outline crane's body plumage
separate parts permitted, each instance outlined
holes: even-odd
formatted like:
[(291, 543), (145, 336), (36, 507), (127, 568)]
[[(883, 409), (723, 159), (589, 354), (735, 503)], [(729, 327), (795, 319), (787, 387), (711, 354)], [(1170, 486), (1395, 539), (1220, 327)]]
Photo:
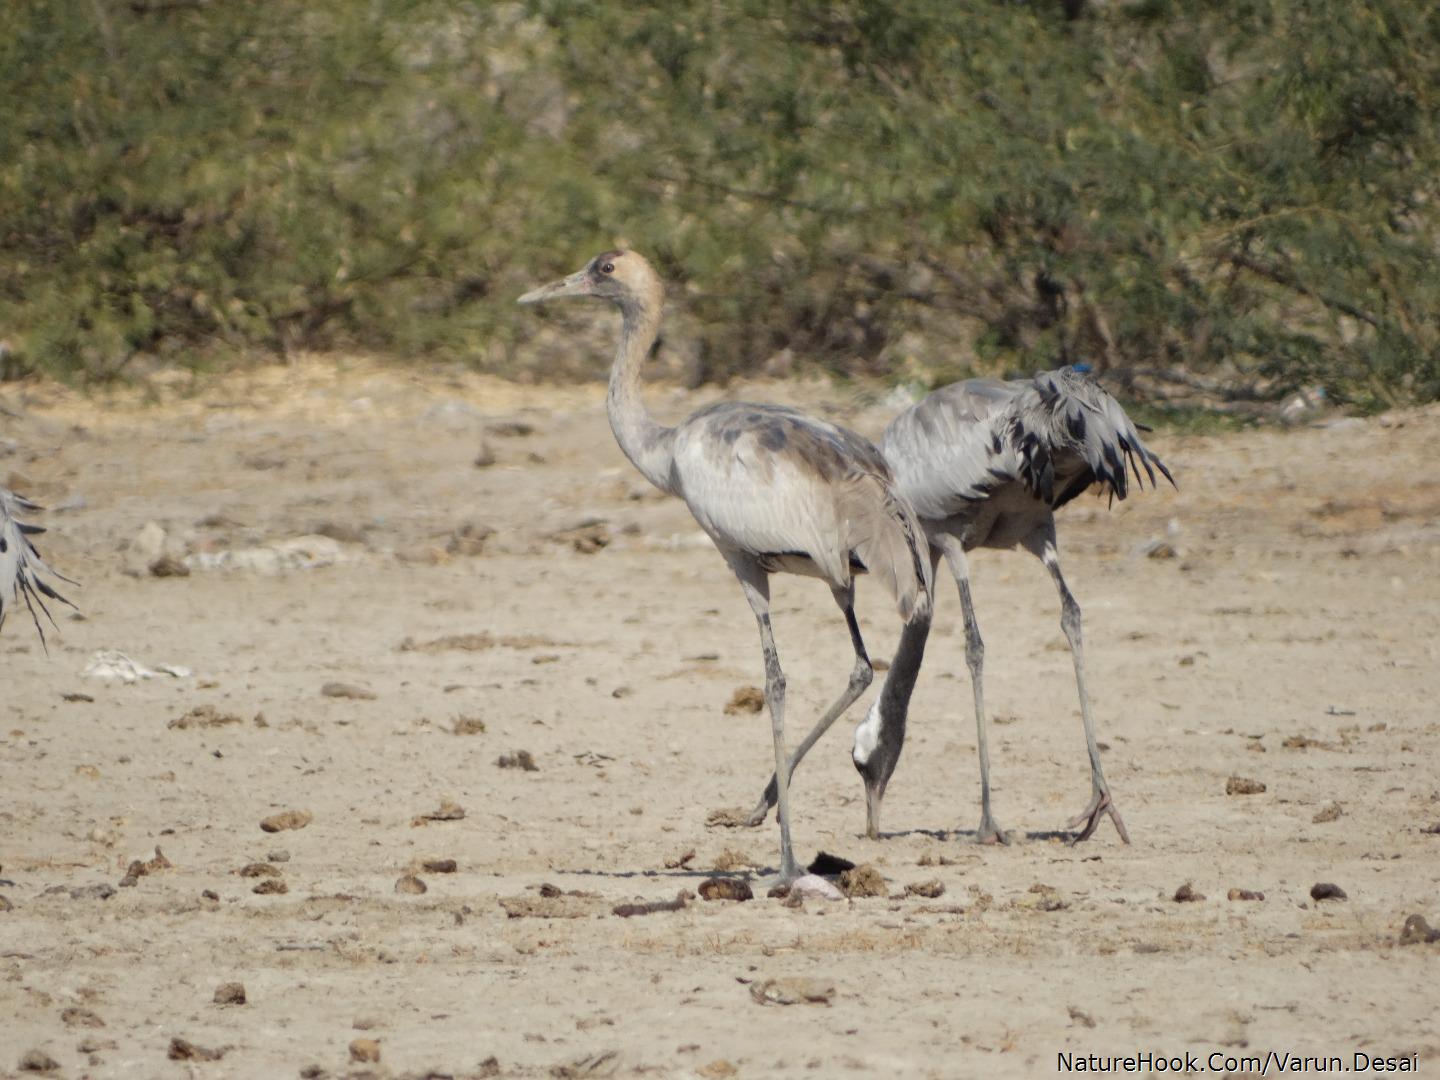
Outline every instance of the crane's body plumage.
[(44, 630), (39, 618), (42, 613), (53, 624), (53, 619), (44, 601), (48, 599), (69, 605), (68, 601), (46, 581), (47, 577), (69, 581), (45, 564), (30, 537), (45, 532), (43, 528), (23, 521), (22, 516), (41, 509), (25, 498), (0, 486), (0, 628), (9, 611), (22, 598), (44, 643)]
[[(880, 447), (894, 473), (898, 490), (915, 506), (929, 540), (933, 565), (944, 558), (957, 582), (964, 613), (967, 661), (972, 676), (982, 781), (982, 820), (977, 836), (986, 842), (1005, 839), (991, 816), (988, 751), (982, 680), (984, 650), (970, 592), (966, 553), (977, 548), (1023, 548), (1042, 560), (1060, 593), (1063, 629), (1071, 648), (1092, 770), (1092, 802), (1071, 825), (1083, 828), (1078, 839), (1086, 839), (1107, 812), (1125, 841), (1129, 838), (1103, 775), (1086, 688), (1079, 608), (1060, 574), (1053, 512), (1092, 487), (1122, 501), (1129, 492), (1129, 471), (1143, 487), (1146, 477), (1154, 487), (1157, 471), (1174, 485), (1167, 467), (1145, 447), (1138, 431), (1117, 401), (1092, 379), (1069, 367), (1020, 380), (973, 379), (942, 387), (893, 419), (884, 432)], [(856, 765), (875, 739), (880, 716), (856, 733)]]
[[(654, 421), (640, 398), (640, 369), (658, 335), (664, 288), (648, 263), (634, 252), (610, 251), (595, 257), (580, 272), (527, 293), (520, 301), (531, 303), (562, 296), (594, 296), (614, 302), (622, 313), (621, 340), (610, 375), (607, 405), (613, 433), (626, 457), (660, 490), (681, 497), (738, 578), (758, 623), (766, 667), (766, 700), (771, 714), (776, 773), (751, 820), (757, 823), (777, 804), (781, 835), (781, 882), (799, 875), (790, 840), (788, 781), (794, 763), (854, 701), (874, 677), (853, 612), (854, 573), (867, 571), (886, 583), (905, 622), (899, 653), (881, 693), (901, 730), (928, 631), (932, 592), (931, 571), (919, 518), (895, 490), (893, 475), (878, 449), (857, 434), (783, 406), (725, 402), (703, 408), (672, 428)], [(774, 644), (769, 613), (769, 576), (779, 571), (814, 576), (826, 581), (845, 616), (857, 658), (848, 686), (790, 758), (784, 750), (784, 678)], [(895, 765), (902, 740), (891, 737), (867, 765), (882, 789)]]

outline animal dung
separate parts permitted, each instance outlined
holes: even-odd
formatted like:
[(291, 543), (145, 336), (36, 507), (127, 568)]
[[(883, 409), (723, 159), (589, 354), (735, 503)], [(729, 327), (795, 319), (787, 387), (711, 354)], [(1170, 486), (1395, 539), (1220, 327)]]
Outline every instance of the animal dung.
[(860, 898), (886, 896), (888, 891), (884, 879), (877, 869), (869, 864), (861, 864), (841, 873), (839, 885), (841, 891), (850, 898)]
[(750, 985), (750, 994), (753, 1000), (762, 1005), (830, 1004), (837, 991), (833, 983), (816, 979), (799, 977), (759, 980)]
[(1331, 900), (1344, 900), (1348, 899), (1346, 892), (1335, 883), (1321, 882), (1313, 885), (1310, 890), (1310, 896), (1314, 901)]
[(905, 890), (906, 896), (917, 896), (932, 899), (942, 896), (945, 891), (945, 886), (938, 878), (926, 881), (907, 884)]
[(449, 858), (433, 858), (424, 860), (421, 864), (421, 868), (427, 873), (451, 874), (457, 871), (457, 861)]
[(304, 828), (313, 821), (313, 815), (310, 811), (288, 810), (264, 818), (260, 823), (260, 828), (267, 833), (271, 833), (287, 830), (296, 830)]
[(707, 901), (728, 900), (741, 902), (753, 899), (753, 891), (749, 883), (743, 879), (711, 877), (702, 882), (697, 890), (701, 898)]
[(526, 750), (519, 750), (512, 753), (503, 754), (498, 757), (496, 763), (498, 767), (506, 769), (519, 769), (526, 772), (537, 772), (539, 769), (532, 754)]
[(745, 713), (758, 713), (765, 707), (765, 700), (763, 691), (757, 687), (750, 685), (736, 688), (733, 692), (723, 711), (727, 715), (735, 715)]
[(247, 995), (243, 983), (231, 981), (218, 985), (213, 996), (213, 1003), (223, 1005), (243, 1005), (247, 1003)]
[(1172, 898), (1176, 903), (1199, 902), (1205, 900), (1205, 895), (1194, 890), (1191, 882), (1186, 882), (1175, 891)]
[(1231, 776), (1226, 782), (1226, 794), (1231, 795), (1246, 795), (1264, 793), (1267, 789), (1266, 784), (1254, 779), (1237, 776)]

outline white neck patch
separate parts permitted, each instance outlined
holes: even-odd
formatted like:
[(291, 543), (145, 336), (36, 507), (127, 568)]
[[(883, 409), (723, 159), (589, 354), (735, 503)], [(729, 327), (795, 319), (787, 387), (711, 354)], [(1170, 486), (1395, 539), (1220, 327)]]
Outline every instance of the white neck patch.
[(865, 718), (855, 729), (852, 753), (852, 758), (855, 763), (862, 766), (868, 763), (878, 744), (883, 723), (880, 701), (878, 697), (871, 706)]

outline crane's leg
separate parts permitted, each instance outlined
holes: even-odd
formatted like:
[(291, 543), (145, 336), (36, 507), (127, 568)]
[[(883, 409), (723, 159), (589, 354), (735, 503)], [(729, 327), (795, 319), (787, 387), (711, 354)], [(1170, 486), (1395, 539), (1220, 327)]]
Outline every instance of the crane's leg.
[(956, 581), (962, 606), (966, 645), (966, 658), (972, 685), (981, 781), (982, 814), (977, 833), (977, 841), (985, 844), (1008, 843), (1008, 838), (995, 822), (991, 812), (987, 718), (984, 704), (983, 677), (984, 646), (975, 614), (968, 574), (968, 563), (960, 540), (952, 535), (932, 536), (932, 541), (943, 553), (950, 570)]
[(1023, 546), (1042, 561), (1056, 585), (1062, 606), (1061, 624), (1071, 650), (1084, 729), (1092, 774), (1092, 798), (1086, 809), (1068, 823), (1069, 828), (1081, 830), (1072, 842), (1077, 843), (1089, 838), (1107, 813), (1124, 843), (1129, 844), (1128, 832), (1116, 807), (1103, 773), (1085, 677), (1080, 607), (1067, 587), (1060, 569), (1053, 520), (1023, 540)]
[(788, 885), (802, 875), (803, 871), (796, 862), (792, 849), (788, 792), (790, 772), (785, 752), (784, 717), (785, 680), (774, 641), (769, 612), (770, 606), (768, 575), (757, 565), (734, 558), (731, 563), (757, 621), (766, 671), (765, 699), (771, 718), (777, 782), (777, 803), (781, 842), (779, 876), (766, 882), (767, 886)]
[[(855, 654), (855, 663), (846, 688), (802, 741), (788, 761), (788, 771), (792, 776), (795, 768), (812, 747), (844, 712), (863, 694), (873, 680), (873, 668), (869, 659), (853, 609), (854, 587), (853, 582), (847, 588), (832, 588), (832, 595), (845, 616)], [(771, 807), (775, 806), (777, 795), (777, 776), (772, 774), (771, 780), (745, 824), (756, 827), (765, 820)]]

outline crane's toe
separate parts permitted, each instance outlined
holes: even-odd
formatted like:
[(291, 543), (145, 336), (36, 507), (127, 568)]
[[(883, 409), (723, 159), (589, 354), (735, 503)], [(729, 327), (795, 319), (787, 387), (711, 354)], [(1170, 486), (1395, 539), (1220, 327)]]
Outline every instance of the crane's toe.
[(997, 825), (992, 817), (987, 815), (982, 817), (976, 836), (977, 843), (991, 845), (1009, 845), (1011, 841), (1009, 835)]
[(1067, 828), (1082, 830), (1070, 840), (1072, 845), (1077, 844), (1091, 837), (1104, 817), (1108, 815), (1114, 824), (1121, 839), (1126, 844), (1130, 843), (1128, 832), (1111, 795), (1108, 790), (1096, 790), (1087, 808), (1069, 822)]

